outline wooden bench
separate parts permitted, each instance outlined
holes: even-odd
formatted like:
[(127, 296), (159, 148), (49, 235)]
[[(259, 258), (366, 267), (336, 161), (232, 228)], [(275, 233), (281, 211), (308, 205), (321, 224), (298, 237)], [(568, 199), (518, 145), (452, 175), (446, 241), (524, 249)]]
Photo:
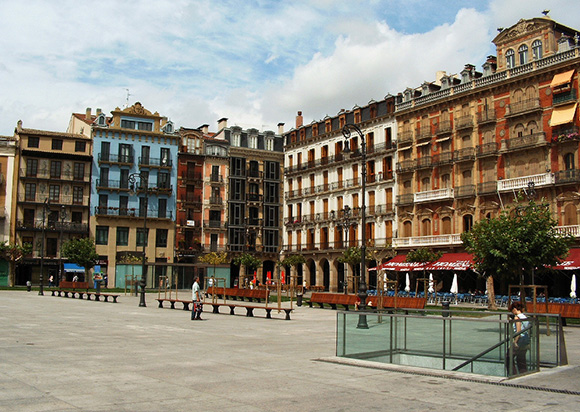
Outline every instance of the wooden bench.
[(86, 294), (87, 300), (91, 300), (91, 296), (93, 296), (95, 301), (100, 301), (102, 297), (105, 302), (109, 302), (109, 298), (113, 298), (113, 303), (117, 303), (117, 298), (121, 295), (117, 294), (101, 293), (78, 290), (52, 289), (52, 296), (77, 298), (82, 300)]
[(186, 311), (190, 311), (189, 306), (194, 302), (191, 300), (186, 300), (167, 298), (157, 298), (158, 304), (159, 302), (158, 308), (163, 308), (163, 304), (164, 302), (168, 302), (170, 303), (170, 307), (171, 309), (175, 309), (175, 303), (179, 303), (183, 304), (183, 310)]
[[(308, 303), (311, 308), (315, 302), (323, 309), (325, 303), (333, 309), (337, 310), (337, 305), (342, 305), (345, 310), (349, 310), (349, 306), (355, 306), (358, 301), (358, 295), (351, 295), (328, 293), (312, 293), (310, 300)], [(396, 307), (404, 309), (424, 309), (426, 304), (427, 298), (422, 298), (397, 297)], [(395, 297), (383, 297), (383, 302), (382, 307), (377, 309), (393, 308), (395, 307)], [(373, 308), (377, 308), (377, 296), (368, 296), (366, 302), (366, 306)]]
[[(566, 325), (566, 318), (573, 318), (580, 319), (580, 304), (564, 303), (555, 303), (551, 302), (553, 303), (548, 303), (548, 313), (553, 314), (560, 314), (563, 321), (563, 325)], [(538, 304), (538, 310), (541, 311), (545, 306), (544, 304)], [(528, 303), (527, 307), (529, 308), (532, 306)]]
[(269, 296), (269, 290), (265, 289), (248, 289), (216, 287), (208, 288), (207, 293), (218, 296), (220, 298), (230, 298), (237, 301), (239, 297), (242, 302), (245, 298), (250, 302), (256, 301), (257, 302), (266, 301)]
[(357, 301), (358, 297), (355, 295), (324, 293), (313, 292), (308, 303), (311, 308), (315, 302), (317, 304), (322, 308), (324, 307), (324, 304), (330, 305), (332, 309), (336, 310), (338, 305), (342, 305), (345, 310), (349, 310), (349, 305), (355, 305)]
[[(262, 309), (266, 311), (266, 318), (272, 319), (271, 314), (271, 310), (278, 310), (278, 307), (255, 306), (247, 305), (243, 305), (235, 303), (215, 303), (211, 302), (206, 304), (212, 305), (213, 309), (212, 313), (219, 314), (219, 308), (222, 306), (226, 306), (230, 308), (230, 315), (235, 315), (235, 308), (245, 308), (247, 317), (254, 317), (253, 313), (255, 309)], [(285, 320), (291, 320), (290, 315), (292, 309), (288, 308), (281, 308), (285, 313)]]

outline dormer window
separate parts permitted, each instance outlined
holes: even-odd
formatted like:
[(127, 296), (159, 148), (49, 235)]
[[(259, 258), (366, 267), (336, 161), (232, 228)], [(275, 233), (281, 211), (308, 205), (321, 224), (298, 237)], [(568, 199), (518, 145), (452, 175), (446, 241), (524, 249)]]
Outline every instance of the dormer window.
[(170, 134), (174, 133), (174, 126), (172, 122), (170, 121), (168, 121), (162, 128), (163, 132)]
[(524, 44), (520, 46), (518, 50), (519, 59), (519, 63), (520, 65), (524, 65), (528, 63), (528, 46), (525, 44)]
[(241, 142), (241, 135), (238, 133), (234, 133), (232, 136), (232, 146), (234, 146), (239, 147)]
[(102, 127), (106, 126), (106, 119), (104, 114), (102, 114), (98, 116), (96, 120), (97, 125)]
[(258, 147), (258, 136), (254, 135), (250, 135), (252, 136), (249, 136), (249, 148), (253, 149), (257, 149)]
[(535, 40), (532, 44), (532, 49), (533, 59), (536, 60), (542, 59), (543, 55), (542, 44), (541, 40)]
[(510, 69), (515, 67), (515, 53), (513, 49), (508, 49), (505, 54), (506, 62), (506, 68)]

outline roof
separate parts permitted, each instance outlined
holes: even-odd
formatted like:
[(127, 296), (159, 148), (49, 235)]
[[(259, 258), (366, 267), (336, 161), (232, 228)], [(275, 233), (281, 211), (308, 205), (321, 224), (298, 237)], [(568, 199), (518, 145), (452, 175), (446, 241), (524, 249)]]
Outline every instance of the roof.
[(55, 137), (76, 138), (86, 140), (90, 140), (90, 138), (82, 134), (59, 132), (50, 131), (34, 129), (24, 128), (17, 128), (15, 132), (18, 134), (34, 135), (43, 136)]

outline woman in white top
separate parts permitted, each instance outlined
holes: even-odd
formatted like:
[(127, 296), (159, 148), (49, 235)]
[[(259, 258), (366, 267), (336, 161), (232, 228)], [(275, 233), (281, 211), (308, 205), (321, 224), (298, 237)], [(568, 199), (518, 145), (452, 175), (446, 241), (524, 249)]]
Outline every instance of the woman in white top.
[[(513, 354), (512, 364), (515, 359), (515, 365), (519, 374), (527, 372), (527, 362), (526, 358), (527, 352), (530, 346), (530, 336), (529, 332), (530, 324), (527, 317), (523, 312), (523, 306), (521, 302), (513, 302), (508, 309), (513, 315), (515, 319), (513, 323), (513, 329), (514, 337), (511, 350)], [(525, 331), (524, 332), (520, 334), (521, 331)]]

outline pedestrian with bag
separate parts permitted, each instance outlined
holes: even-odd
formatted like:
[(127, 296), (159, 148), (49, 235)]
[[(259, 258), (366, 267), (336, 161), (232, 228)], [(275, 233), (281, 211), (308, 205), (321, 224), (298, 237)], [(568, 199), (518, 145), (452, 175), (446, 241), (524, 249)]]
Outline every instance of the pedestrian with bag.
[(201, 316), (203, 303), (202, 294), (201, 288), (199, 282), (199, 276), (196, 276), (192, 287), (192, 297), (193, 305), (192, 309), (191, 320), (202, 320)]

